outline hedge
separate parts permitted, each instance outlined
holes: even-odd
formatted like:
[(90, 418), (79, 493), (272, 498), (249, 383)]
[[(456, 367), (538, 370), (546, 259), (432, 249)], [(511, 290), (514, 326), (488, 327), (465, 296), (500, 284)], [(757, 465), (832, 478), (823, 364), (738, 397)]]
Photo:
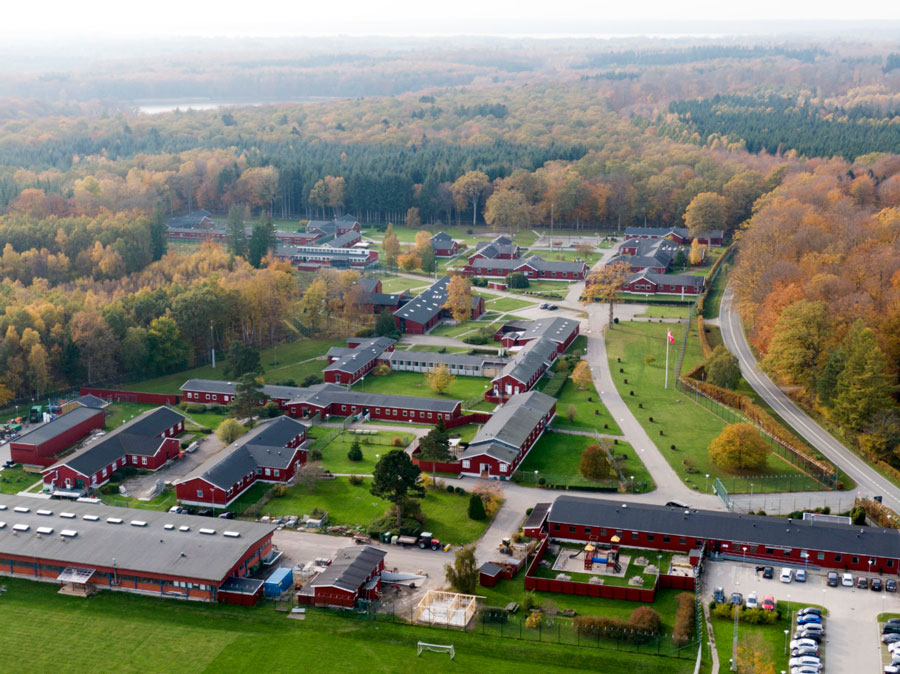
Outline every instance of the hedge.
[(659, 634), (661, 622), (658, 612), (649, 607), (643, 606), (634, 610), (627, 621), (605, 616), (578, 616), (574, 618), (573, 625), (579, 635), (622, 639), (636, 643), (650, 640)]
[(676, 597), (677, 606), (675, 616), (673, 631), (673, 639), (674, 643), (681, 646), (689, 643), (694, 632), (696, 619), (696, 609), (694, 596), (691, 593), (683, 592)]

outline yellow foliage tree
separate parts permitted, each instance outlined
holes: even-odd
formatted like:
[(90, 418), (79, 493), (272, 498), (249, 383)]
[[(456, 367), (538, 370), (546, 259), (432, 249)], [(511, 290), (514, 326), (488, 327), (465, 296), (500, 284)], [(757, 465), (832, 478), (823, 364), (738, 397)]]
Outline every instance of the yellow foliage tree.
[(708, 450), (710, 460), (715, 464), (729, 470), (736, 471), (750, 468), (755, 469), (765, 465), (769, 449), (768, 445), (754, 426), (745, 422), (727, 425), (722, 433), (710, 443)]
[(446, 365), (442, 363), (431, 372), (425, 375), (426, 382), (429, 387), (439, 395), (443, 394), (455, 381), (455, 376), (451, 375)]
[(629, 264), (624, 260), (603, 266), (599, 271), (591, 273), (586, 280), (586, 287), (581, 299), (583, 305), (596, 301), (609, 302), (609, 328), (613, 328), (613, 306), (617, 299), (618, 294), (623, 284), (627, 281), (630, 271)]
[(759, 634), (753, 634), (748, 637), (744, 637), (737, 651), (737, 666), (739, 674), (776, 674), (774, 664), (768, 654), (762, 639)]
[(590, 367), (586, 361), (583, 360), (579, 361), (574, 370), (571, 378), (579, 390), (585, 390), (592, 384), (592, 380)]
[(450, 311), (454, 319), (459, 323), (464, 323), (470, 320), (472, 315), (472, 303), (473, 297), (471, 287), (471, 283), (463, 276), (457, 275), (452, 276), (448, 284), (448, 297), (444, 307)]
[(389, 223), (383, 240), (383, 246), (385, 254), (385, 263), (389, 266), (393, 266), (397, 264), (397, 259), (399, 254), (400, 248), (399, 240), (396, 234), (393, 230), (393, 225)]
[(706, 246), (699, 243), (699, 240), (695, 238), (692, 242), (688, 258), (689, 262), (692, 266), (700, 265), (705, 258)]
[(399, 256), (397, 259), (398, 264), (404, 271), (409, 272), (413, 271), (421, 266), (421, 260), (414, 250), (412, 250)]

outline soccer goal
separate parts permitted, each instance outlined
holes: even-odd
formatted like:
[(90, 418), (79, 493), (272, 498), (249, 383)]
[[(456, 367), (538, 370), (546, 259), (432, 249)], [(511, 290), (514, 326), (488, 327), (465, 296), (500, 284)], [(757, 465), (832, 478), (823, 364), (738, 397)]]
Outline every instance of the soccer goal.
[(431, 652), (449, 653), (451, 661), (455, 656), (454, 645), (441, 645), (428, 643), (419, 641), (417, 645), (417, 656), (421, 656), (423, 650), (433, 651)]

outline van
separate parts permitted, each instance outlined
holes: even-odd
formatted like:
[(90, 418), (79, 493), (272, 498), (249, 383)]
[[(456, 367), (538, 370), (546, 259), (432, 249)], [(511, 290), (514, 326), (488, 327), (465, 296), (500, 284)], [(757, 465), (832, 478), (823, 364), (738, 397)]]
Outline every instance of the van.
[(854, 582), (852, 574), (848, 573), (844, 573), (842, 576), (841, 584), (846, 587), (854, 587)]
[(780, 581), (784, 583), (791, 583), (793, 578), (793, 570), (789, 568), (782, 568), (780, 575)]

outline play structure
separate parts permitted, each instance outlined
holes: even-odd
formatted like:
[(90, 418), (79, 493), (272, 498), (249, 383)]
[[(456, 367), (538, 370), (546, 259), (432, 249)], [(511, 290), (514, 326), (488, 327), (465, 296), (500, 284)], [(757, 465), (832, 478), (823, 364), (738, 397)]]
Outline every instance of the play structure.
[(594, 572), (594, 564), (606, 566), (606, 569), (614, 573), (621, 573), (621, 566), (619, 560), (619, 538), (615, 535), (611, 540), (611, 544), (599, 544), (587, 543), (581, 552), (584, 556), (584, 569), (588, 572)]

